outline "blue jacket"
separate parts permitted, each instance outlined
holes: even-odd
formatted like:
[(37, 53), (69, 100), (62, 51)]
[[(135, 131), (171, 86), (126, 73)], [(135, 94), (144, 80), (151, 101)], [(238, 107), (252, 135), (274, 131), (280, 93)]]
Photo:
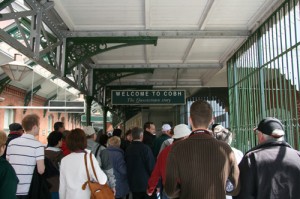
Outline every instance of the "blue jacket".
[(110, 160), (112, 164), (116, 181), (116, 193), (115, 197), (117, 198), (121, 198), (125, 196), (129, 193), (129, 188), (127, 176), (127, 171), (124, 154), (124, 151), (120, 148), (110, 146), (108, 147), (107, 148), (107, 152), (108, 150)]

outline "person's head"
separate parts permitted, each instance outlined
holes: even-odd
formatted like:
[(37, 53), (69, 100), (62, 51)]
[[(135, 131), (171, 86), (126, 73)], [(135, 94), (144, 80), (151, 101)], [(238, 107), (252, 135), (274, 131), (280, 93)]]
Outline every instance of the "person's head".
[(40, 119), (38, 115), (34, 114), (30, 114), (28, 115), (27, 115), (23, 118), (22, 122), (22, 126), (26, 133), (31, 134), (35, 136), (39, 134)]
[(107, 134), (103, 134), (99, 136), (99, 144), (106, 147), (107, 145), (107, 144), (109, 137)]
[(83, 129), (84, 133), (85, 132), (87, 139), (91, 139), (95, 140), (96, 138), (96, 134), (95, 129), (91, 126), (84, 126)]
[(116, 136), (121, 137), (122, 131), (121, 129), (114, 129), (113, 132), (113, 136)]
[(232, 132), (231, 132), (227, 129), (222, 126), (222, 125), (219, 124), (217, 125), (213, 128), (213, 134), (216, 139), (221, 141), (225, 142), (230, 145), (232, 141)]
[(48, 142), (48, 146), (51, 147), (61, 147), (62, 143), (63, 134), (59, 132), (55, 131), (52, 131), (48, 136), (47, 138)]
[(214, 125), (213, 123), (211, 129), (213, 133), (215, 127), (221, 124), (216, 123)]
[(108, 146), (116, 147), (120, 147), (121, 143), (121, 141), (120, 137), (116, 136), (114, 136), (108, 139)]
[(54, 131), (57, 131), (62, 133), (66, 130), (65, 129), (64, 123), (59, 121), (60, 122), (55, 122), (54, 127)]
[(5, 132), (4, 131), (0, 131), (0, 155), (1, 157), (4, 153), (6, 146), (7, 136)]
[(170, 136), (171, 136), (171, 126), (168, 124), (163, 124), (162, 127), (162, 133), (166, 134)]
[(284, 140), (284, 136), (285, 134), (284, 130), (284, 126), (277, 118), (271, 117), (267, 117), (265, 118), (259, 122), (258, 126), (254, 129), (258, 137), (258, 142), (261, 143), (262, 143), (268, 140), (275, 140), (280, 141)]
[(198, 100), (193, 103), (190, 108), (190, 121), (193, 130), (201, 128), (203, 129), (207, 129), (210, 124), (211, 124), (213, 120), (212, 115), (212, 109), (211, 105), (207, 102), (203, 100)]
[(138, 127), (134, 127), (132, 130), (132, 137), (134, 141), (142, 141), (143, 139), (143, 129), (142, 129)]
[(80, 150), (84, 150), (87, 146), (87, 141), (86, 136), (83, 130), (78, 128), (71, 130), (67, 137), (66, 141), (68, 149), (72, 152)]
[(9, 130), (10, 132), (14, 132), (19, 134), (23, 134), (24, 132), (22, 125), (18, 123), (13, 123), (9, 125)]
[(153, 122), (146, 122), (144, 125), (144, 131), (147, 131), (151, 133), (151, 134), (155, 134), (156, 131), (155, 126)]
[(185, 124), (179, 124), (175, 126), (174, 129), (174, 135), (172, 137), (174, 140), (175, 141), (187, 138), (191, 133), (191, 131), (189, 127)]
[(62, 132), (63, 138), (62, 136), (63, 140), (66, 140), (67, 135), (71, 132), (68, 130), (66, 130)]
[(125, 136), (125, 140), (127, 140), (131, 142), (132, 140), (132, 130), (130, 129), (126, 131)]

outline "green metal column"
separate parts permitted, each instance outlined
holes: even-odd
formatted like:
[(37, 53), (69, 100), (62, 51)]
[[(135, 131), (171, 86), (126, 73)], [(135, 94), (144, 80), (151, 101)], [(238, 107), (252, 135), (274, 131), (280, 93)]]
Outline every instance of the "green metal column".
[(91, 107), (93, 99), (93, 97), (91, 96), (85, 96), (86, 106), (86, 126), (92, 125), (91, 124)]
[(108, 107), (106, 106), (102, 106), (103, 114), (103, 133), (107, 134), (106, 133), (107, 129), (106, 122), (107, 124), (107, 117)]

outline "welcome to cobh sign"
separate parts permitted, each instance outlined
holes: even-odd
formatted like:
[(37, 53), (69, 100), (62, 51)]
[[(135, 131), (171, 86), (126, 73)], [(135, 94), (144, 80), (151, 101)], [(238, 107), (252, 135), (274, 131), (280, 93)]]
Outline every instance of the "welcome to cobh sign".
[(185, 91), (181, 90), (128, 90), (112, 90), (111, 93), (112, 104), (115, 105), (178, 105), (185, 104)]

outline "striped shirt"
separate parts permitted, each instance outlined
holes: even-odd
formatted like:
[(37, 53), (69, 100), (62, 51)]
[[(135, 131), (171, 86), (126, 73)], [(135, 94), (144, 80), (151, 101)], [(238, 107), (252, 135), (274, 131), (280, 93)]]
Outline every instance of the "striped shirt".
[(34, 136), (30, 134), (23, 134), (22, 136), (11, 141), (8, 146), (7, 151), (6, 157), (14, 169), (17, 175), (19, 182), (17, 188), (17, 195), (28, 195), (33, 173), (36, 165), (37, 160), (44, 160), (44, 146), (39, 141), (35, 140)]

